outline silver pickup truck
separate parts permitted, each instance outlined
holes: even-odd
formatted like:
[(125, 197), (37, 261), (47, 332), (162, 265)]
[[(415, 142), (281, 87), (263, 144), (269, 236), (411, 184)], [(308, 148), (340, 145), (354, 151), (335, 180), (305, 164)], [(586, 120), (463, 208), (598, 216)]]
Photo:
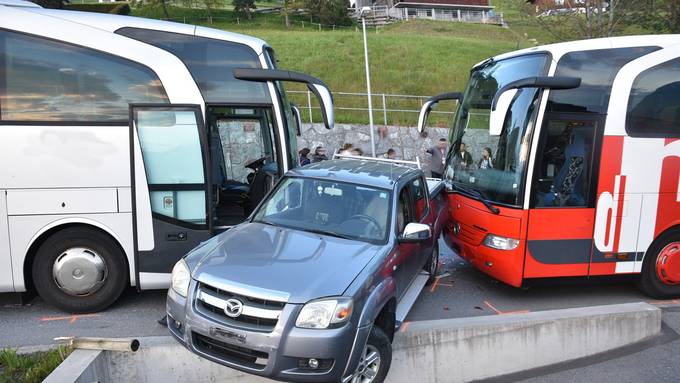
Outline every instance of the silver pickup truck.
[(391, 340), (425, 283), (434, 277), (439, 261), (438, 239), (448, 215), (440, 194), (442, 181), (426, 179), (420, 169), (394, 162), (354, 159), (337, 159), (313, 164), (288, 172), (245, 222), (205, 242), (190, 252), (175, 266), (167, 299), (168, 328), (177, 340), (193, 352), (212, 361), (246, 372), (279, 380), (302, 382), (383, 382), (391, 364)]

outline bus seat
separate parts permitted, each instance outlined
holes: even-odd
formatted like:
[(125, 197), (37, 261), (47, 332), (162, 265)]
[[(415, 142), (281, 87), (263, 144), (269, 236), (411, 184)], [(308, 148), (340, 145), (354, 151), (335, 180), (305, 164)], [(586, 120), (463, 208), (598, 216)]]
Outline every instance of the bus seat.
[(579, 132), (575, 129), (572, 133), (571, 142), (565, 149), (565, 160), (553, 182), (549, 193), (545, 194), (542, 201), (538, 206), (585, 206), (586, 202), (582, 193), (583, 179), (584, 173), (588, 166), (587, 161), (590, 146), (586, 141), (586, 132)]

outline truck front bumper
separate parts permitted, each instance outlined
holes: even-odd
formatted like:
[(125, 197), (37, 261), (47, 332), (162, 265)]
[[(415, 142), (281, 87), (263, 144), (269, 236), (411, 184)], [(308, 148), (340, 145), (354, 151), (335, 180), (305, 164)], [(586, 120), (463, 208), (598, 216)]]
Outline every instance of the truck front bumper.
[[(370, 326), (359, 328), (351, 321), (340, 328), (328, 329), (304, 329), (295, 327), (295, 320), (303, 305), (293, 304), (286, 304), (273, 330), (269, 332), (247, 330), (207, 317), (196, 309), (194, 300), (195, 282), (193, 282), (187, 298), (181, 297), (169, 288), (166, 304), (168, 327), (172, 335), (189, 350), (209, 360), (244, 372), (279, 380), (301, 382), (333, 382), (346, 381), (354, 371), (370, 331)], [(311, 369), (309, 359), (316, 359), (319, 367)]]

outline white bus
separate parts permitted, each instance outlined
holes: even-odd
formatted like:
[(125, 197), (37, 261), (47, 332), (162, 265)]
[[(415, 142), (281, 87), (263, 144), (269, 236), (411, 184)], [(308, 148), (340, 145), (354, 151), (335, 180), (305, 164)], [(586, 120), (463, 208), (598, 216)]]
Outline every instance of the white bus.
[(128, 285), (147, 290), (168, 287), (171, 269), (178, 259), (201, 242), (246, 218), (278, 176), (297, 165), (296, 131), (299, 127), (299, 113), (288, 103), (281, 81), (305, 82), (319, 100), (327, 129), (333, 126), (332, 96), (321, 80), (294, 72), (276, 70), (272, 48), (260, 39), (197, 26), (123, 16), (43, 9), (31, 3), (15, 0), (0, 0), (0, 292), (36, 291), (47, 303), (70, 312), (100, 311), (114, 302)]

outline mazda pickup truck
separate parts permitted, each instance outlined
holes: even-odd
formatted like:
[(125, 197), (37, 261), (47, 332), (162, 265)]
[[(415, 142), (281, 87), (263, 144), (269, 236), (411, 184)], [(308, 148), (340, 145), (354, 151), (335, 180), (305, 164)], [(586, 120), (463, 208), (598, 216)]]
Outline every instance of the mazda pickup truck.
[(289, 171), (255, 210), (247, 221), (199, 245), (175, 265), (167, 298), (168, 327), (173, 336), (191, 351), (207, 359), (238, 370), (279, 380), (302, 382), (383, 382), (391, 364), (391, 340), (425, 283), (435, 277), (439, 259), (438, 240), (448, 214), (440, 192), (443, 187), (442, 181), (429, 179), (417, 167), (390, 160), (343, 158), (316, 163)]

